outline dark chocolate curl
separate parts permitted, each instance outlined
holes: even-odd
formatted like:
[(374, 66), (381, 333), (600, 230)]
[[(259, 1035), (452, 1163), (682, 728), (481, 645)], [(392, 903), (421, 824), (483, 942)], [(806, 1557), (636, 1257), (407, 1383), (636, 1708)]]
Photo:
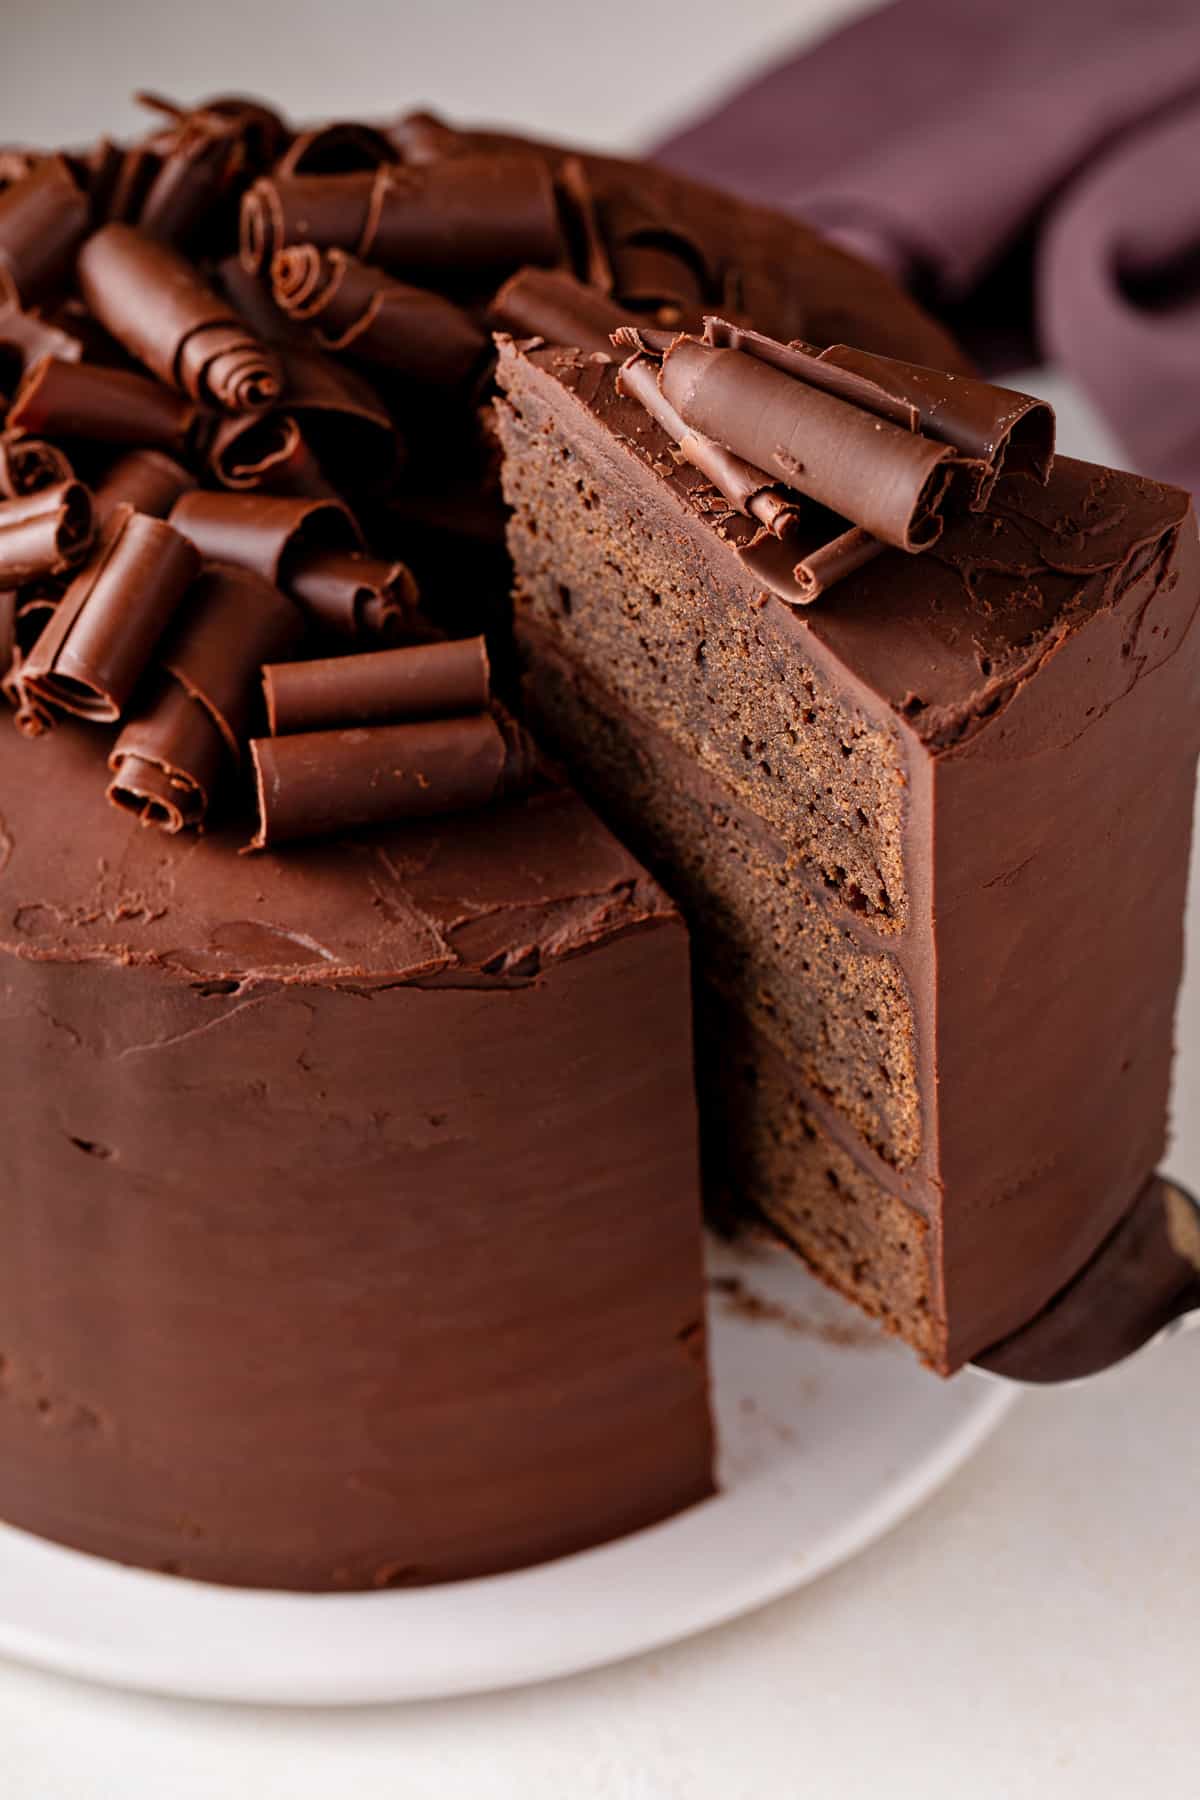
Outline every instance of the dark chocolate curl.
[(198, 569), (200, 560), (193, 548), (166, 523), (121, 508), (114, 515), (87, 565), (78, 573), (26, 659), (22, 674), (23, 686), (41, 702), (98, 722), (112, 722), (120, 715)]
[(694, 466), (724, 496), (734, 510), (756, 518), (770, 530), (781, 536), (796, 515), (796, 501), (782, 494), (774, 478), (729, 452), (720, 444), (691, 430), (676, 412), (658, 385), (659, 365), (643, 353), (627, 359), (616, 376), (618, 389), (638, 400), (676, 444), (679, 455)]
[(125, 224), (113, 223), (92, 235), (78, 258), (78, 276), (83, 297), (100, 323), (133, 355), (162, 380), (180, 388), (193, 398), (232, 413), (260, 410), (278, 401), (284, 380), (277, 355), (251, 333), (235, 311), (199, 276), (191, 263), (172, 248)]
[(191, 590), (188, 602), (161, 653), (161, 664), (189, 695), (207, 710), (235, 761), (240, 758), (258, 693), (261, 665), (283, 659), (294, 650), (303, 632), (302, 620), (292, 602), (273, 585), (251, 570), (229, 564), (208, 564)]
[(130, 450), (110, 465), (95, 487), (93, 497), (97, 520), (102, 525), (119, 505), (129, 504), (135, 511), (165, 519), (179, 497), (196, 486), (195, 479), (186, 468), (162, 451)]
[(299, 134), (278, 161), (275, 172), (277, 178), (305, 175), (319, 175), (373, 172), (379, 165), (398, 161), (397, 150), (383, 133), (370, 125), (355, 121), (335, 121)]
[(8, 417), (8, 431), (35, 437), (92, 439), (115, 446), (124, 444), (178, 451), (187, 445), (197, 418), (197, 407), (182, 395), (154, 381), (132, 373), (83, 362), (66, 362), (56, 357), (43, 357), (29, 372), (15, 398)]
[(472, 714), (486, 709), (490, 698), (490, 669), (484, 638), (475, 637), (296, 663), (268, 665), (262, 671), (269, 732), (274, 736), (362, 724), (374, 724)]
[(354, 552), (315, 550), (293, 558), (288, 573), (288, 591), (319, 630), (349, 639), (403, 638), (414, 642), (437, 635), (418, 611), (418, 586), (406, 564)]
[(64, 157), (55, 155), (38, 162), (29, 172), (0, 193), (0, 261), (11, 276), (25, 305), (33, 304), (68, 278), (75, 253), (89, 226), (89, 203)]
[(486, 712), (472, 716), (252, 740), (259, 803), (260, 827), (249, 848), (255, 849), (413, 818), (455, 813), (484, 806), (527, 782), (535, 759), (525, 736), (513, 722)]
[(233, 564), (252, 570), (273, 585), (287, 587), (290, 564), (306, 550), (358, 550), (362, 542), (358, 526), (347, 508), (338, 501), (252, 493), (225, 493), (196, 490), (181, 496), (170, 516), (172, 526), (191, 541), (204, 560)]
[(242, 138), (236, 122), (201, 113), (182, 121), (148, 188), (138, 212), (137, 225), (144, 233), (176, 247), (186, 244), (228, 192), (239, 165)]
[(566, 256), (553, 181), (548, 166), (540, 157), (518, 154), (451, 157), (419, 168), (381, 169), (376, 177), (366, 229), (357, 251), (367, 260), (398, 272), (420, 272), (468, 280), (509, 271), (526, 264), (559, 265)]
[(1054, 410), (1042, 400), (971, 377), (929, 369), (840, 344), (818, 351), (798, 341), (784, 345), (749, 329), (714, 318), (705, 319), (704, 340), (719, 347), (739, 349), (807, 383), (957, 449), (974, 467), (973, 509), (983, 511), (1000, 474), (1026, 473), (1045, 484), (1053, 461), (1055, 441)]
[(518, 337), (540, 337), (549, 344), (574, 346), (590, 353), (599, 352), (613, 356), (612, 334), (624, 326), (636, 326), (636, 317), (593, 287), (584, 284), (564, 271), (527, 267), (517, 272), (496, 292), (488, 311), (491, 324)]
[(16, 299), (15, 291), (0, 293), (0, 356), (5, 370), (12, 363), (18, 372), (18, 379), (43, 356), (52, 355), (66, 361), (78, 361), (83, 357), (84, 347), (80, 339), (67, 330), (36, 313), (22, 309)]
[(26, 437), (6, 432), (0, 435), (0, 495), (7, 497), (30, 494), (44, 488), (72, 480), (73, 472), (69, 459), (58, 447), (33, 437)]
[(0, 693), (14, 710), (14, 723), (21, 734), (31, 738), (41, 736), (54, 722), (51, 709), (26, 690), (22, 679), (25, 658), (59, 603), (63, 584), (55, 579), (28, 584), (20, 593), (10, 590), (0, 594), (0, 666), (4, 671), (0, 679)]
[(172, 834), (202, 822), (231, 759), (224, 739), (209, 710), (172, 678), (165, 677), (151, 706), (125, 725), (108, 758), (113, 777), (107, 791), (110, 802), (139, 816), (143, 824), (155, 825)]
[(443, 296), (400, 282), (338, 249), (323, 252), (311, 245), (292, 245), (277, 254), (271, 266), (276, 304), (293, 319), (311, 326), (322, 346), (386, 368), (421, 386), (450, 387), (462, 384), (478, 364), (488, 344), (483, 333), (467, 313)]
[(224, 420), (216, 430), (208, 451), (213, 474), (225, 487), (238, 492), (249, 492), (269, 486), (273, 492), (314, 497), (337, 498), (335, 488), (325, 479), (313, 450), (304, 437), (298, 421), (286, 412), (273, 412), (265, 416)]
[(956, 458), (953, 450), (786, 375), (771, 365), (739, 350), (717, 348), (683, 336), (664, 355), (660, 379), (661, 390), (687, 426), (893, 546), (915, 552), (935, 542), (943, 526), (939, 512)]
[(804, 521), (783, 537), (764, 530), (737, 550), (738, 557), (766, 588), (792, 605), (809, 605), (829, 588), (878, 556), (885, 547), (879, 540), (861, 528), (824, 513), (824, 509), (814, 508), (815, 519)]
[(240, 253), (243, 269), (254, 276), (269, 271), (274, 256), (288, 244), (301, 241), (322, 248), (340, 247), (354, 251), (361, 247), (367, 227), (377, 173), (367, 169), (343, 174), (279, 174), (258, 179), (241, 198)]
[(84, 557), (93, 533), (93, 506), (89, 491), (79, 483), (69, 482), (39, 489), (30, 494), (0, 501), (0, 584), (15, 587), (36, 577), (61, 574)]

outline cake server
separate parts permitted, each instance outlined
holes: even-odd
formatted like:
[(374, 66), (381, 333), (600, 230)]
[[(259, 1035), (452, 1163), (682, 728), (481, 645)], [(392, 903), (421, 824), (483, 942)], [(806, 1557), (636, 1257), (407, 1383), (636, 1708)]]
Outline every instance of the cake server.
[(1075, 1279), (1029, 1323), (977, 1357), (971, 1366), (990, 1375), (1027, 1386), (1077, 1382), (1118, 1364), (1146, 1346), (1200, 1325), (1200, 1200), (1172, 1181), (1158, 1174), (1148, 1181), (1129, 1212)]

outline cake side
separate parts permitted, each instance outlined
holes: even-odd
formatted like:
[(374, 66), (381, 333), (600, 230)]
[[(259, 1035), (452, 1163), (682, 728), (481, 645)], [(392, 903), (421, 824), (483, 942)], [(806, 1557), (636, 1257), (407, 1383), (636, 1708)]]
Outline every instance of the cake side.
[(669, 1515), (712, 1491), (685, 936), (677, 916), (646, 875), (569, 792), (276, 857), (237, 858), (222, 837), (173, 842), (94, 802), (91, 749), (68, 727), (33, 748), (4, 739), (0, 1069), (10, 1101), (2, 1158), (4, 1257), (0, 1263), (0, 1518), (102, 1555), (211, 1580), (307, 1590), (414, 1584), (493, 1572), (576, 1550)]

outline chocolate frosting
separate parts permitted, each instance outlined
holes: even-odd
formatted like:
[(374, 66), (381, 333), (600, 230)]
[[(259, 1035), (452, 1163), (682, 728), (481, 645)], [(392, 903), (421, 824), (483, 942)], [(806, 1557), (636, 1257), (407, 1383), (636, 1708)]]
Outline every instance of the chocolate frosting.
[(490, 702), (490, 667), (484, 638), (476, 637), (284, 664), (267, 664), (262, 673), (269, 733), (273, 736), (362, 724), (375, 724), (481, 713)]
[(277, 402), (284, 376), (274, 352), (257, 340), (230, 306), (202, 279), (191, 262), (167, 245), (127, 225), (114, 222), (92, 235), (79, 254), (77, 272), (82, 294), (94, 316), (125, 348), (163, 381), (179, 387), (193, 398), (233, 413), (255, 412)]

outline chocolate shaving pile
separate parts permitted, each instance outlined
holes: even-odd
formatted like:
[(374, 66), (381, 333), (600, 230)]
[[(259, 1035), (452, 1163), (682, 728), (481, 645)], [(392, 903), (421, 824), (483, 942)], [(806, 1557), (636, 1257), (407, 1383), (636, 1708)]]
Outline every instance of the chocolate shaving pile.
[(617, 375), (619, 389), (640, 403), (674, 442), (678, 456), (696, 466), (734, 511), (756, 519), (759, 529), (738, 553), (770, 589), (793, 604), (806, 604), (888, 546), (919, 554), (939, 541), (950, 508), (985, 511), (998, 478), (1017, 471), (1048, 480), (1054, 449), (1054, 415), (1045, 402), (972, 378), (942, 373), (840, 345), (821, 351), (797, 342), (784, 345), (749, 329), (708, 316), (701, 336), (623, 325), (613, 332), (613, 345), (632, 352)]
[(638, 316), (573, 281), (571, 249), (591, 233), (545, 155), (512, 147), (469, 155), (446, 127), (406, 136), (348, 120), (297, 133), (269, 106), (221, 96), (190, 108), (142, 95), (155, 120), (140, 140), (77, 151), (0, 153), (0, 687), (25, 735), (38, 736), (66, 715), (115, 730), (105, 743), (111, 802), (170, 832), (201, 825), (258, 777), (261, 845), (418, 813), (481, 804), (530, 777), (530, 742), (493, 699), (483, 640), (449, 637), (421, 611), (416, 580), (392, 545), (398, 487), (433, 442), (487, 466), (478, 421), (493, 365), (489, 305), (499, 284), (537, 274), (590, 297), (593, 341)]

